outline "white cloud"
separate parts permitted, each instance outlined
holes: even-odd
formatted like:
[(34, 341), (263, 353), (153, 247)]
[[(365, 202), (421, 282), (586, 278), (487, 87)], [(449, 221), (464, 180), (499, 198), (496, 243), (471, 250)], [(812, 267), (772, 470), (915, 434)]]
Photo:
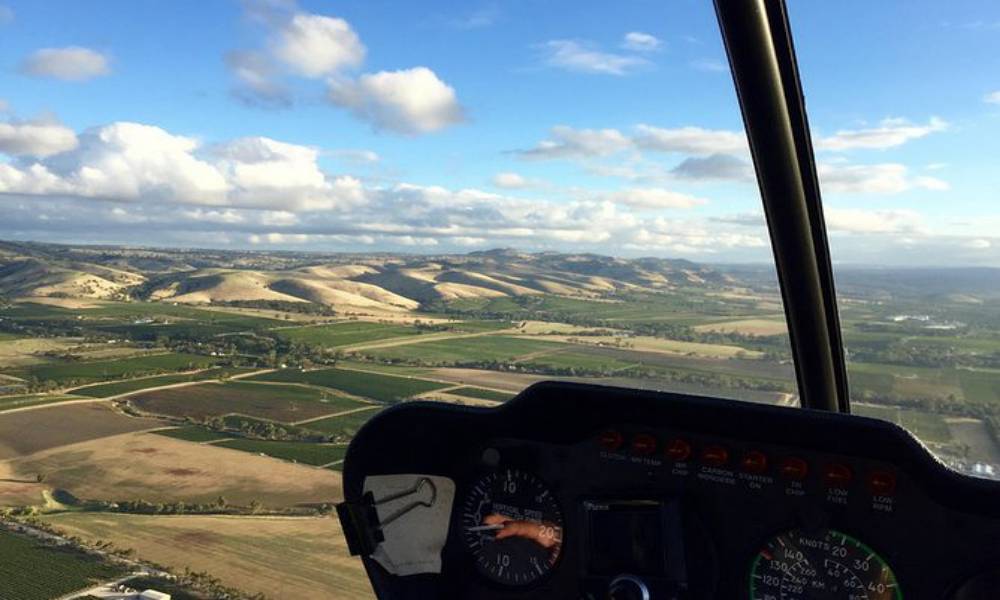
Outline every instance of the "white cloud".
[(439, 79), (433, 71), (425, 67), (396, 71), (384, 71), (373, 74), (365, 74), (356, 80), (334, 79), (330, 84), (328, 97), (332, 103), (349, 109), (358, 117), (371, 122), (377, 129), (385, 129), (409, 135), (433, 132), (458, 123), (464, 120), (464, 112), (457, 99), (454, 89)]
[(575, 72), (616, 75), (625, 75), (639, 68), (650, 64), (646, 59), (638, 56), (610, 53), (601, 51), (588, 44), (572, 40), (551, 40), (542, 45), (546, 55), (545, 59), (546, 65)]
[(459, 17), (435, 19), (435, 21), (457, 29), (467, 30), (487, 27), (491, 26), (497, 22), (501, 16), (500, 8), (491, 5), (473, 11)]
[(33, 121), (0, 123), (0, 153), (18, 156), (24, 156), (45, 157), (72, 149), (77, 146), (77, 139), (74, 131), (55, 121), (43, 120)]
[(662, 44), (661, 40), (651, 34), (640, 32), (629, 32), (624, 37), (621, 45), (623, 49), (640, 52), (646, 52), (655, 51), (661, 48)]
[(924, 137), (932, 133), (944, 131), (948, 126), (948, 122), (933, 116), (925, 125), (919, 125), (913, 124), (904, 119), (884, 119), (877, 127), (857, 130), (841, 130), (832, 136), (819, 138), (816, 142), (816, 147), (822, 150), (841, 151), (860, 148), (869, 149), (885, 149), (900, 146), (910, 141)]
[(740, 181), (753, 181), (754, 173), (752, 166), (746, 161), (731, 155), (723, 154), (712, 154), (705, 157), (690, 157), (684, 160), (671, 170), (671, 174), (680, 178), (703, 181), (719, 181), (723, 180)]
[[(317, 165), (318, 150), (303, 146), (285, 143), (264, 137), (249, 137), (231, 141), (214, 149), (215, 166), (227, 181), (231, 196), (243, 205), (277, 207), (286, 204), (302, 210), (317, 210), (334, 208), (335, 204), (331, 193), (332, 185), (351, 186), (351, 182), (345, 181), (331, 183)], [(346, 196), (342, 193), (336, 196), (342, 201)], [(360, 183), (354, 182), (354, 186), (360, 189)]]
[(250, 51), (234, 51), (227, 54), (225, 58), (226, 65), (237, 80), (238, 84), (233, 88), (233, 96), (247, 105), (273, 108), (288, 107), (291, 103), (291, 98), (287, 89), (277, 81), (277, 73), (275, 65), (264, 55), (258, 52)]
[(346, 162), (356, 166), (362, 166), (371, 165), (379, 162), (382, 158), (375, 152), (370, 150), (356, 149), (341, 149), (333, 152), (336, 157)]
[(528, 187), (532, 185), (530, 181), (518, 173), (510, 172), (502, 172), (496, 174), (492, 179), (492, 184), (496, 187), (506, 189), (520, 189)]
[(607, 156), (630, 148), (633, 144), (629, 138), (616, 129), (577, 129), (562, 125), (551, 128), (551, 139), (543, 140), (535, 148), (519, 151), (520, 155), (526, 158), (541, 159), (548, 159), (580, 157)]
[(993, 247), (993, 243), (988, 240), (985, 240), (981, 238), (978, 238), (973, 240), (969, 240), (961, 245), (965, 248), (969, 248), (973, 250), (987, 250)]
[(860, 234), (883, 234), (920, 233), (925, 230), (924, 219), (920, 213), (910, 210), (872, 210), (835, 208), (827, 206), (824, 211), (826, 225), (831, 232), (838, 232)]
[(837, 193), (858, 194), (896, 194), (915, 189), (924, 189), (934, 191), (941, 191), (949, 189), (949, 183), (936, 178), (924, 176), (912, 177), (905, 165), (894, 163), (887, 163), (864, 165), (856, 165), (832, 163), (818, 163), (817, 168), (820, 181), (824, 190)]
[(626, 205), (633, 208), (654, 210), (659, 209), (686, 209), (707, 203), (707, 200), (686, 194), (658, 188), (632, 188), (609, 195), (609, 199), (617, 203)]
[(345, 68), (358, 67), (364, 59), (367, 50), (349, 24), (343, 19), (319, 15), (299, 13), (293, 16), (277, 33), (272, 43), (272, 51), (276, 57), (302, 76), (316, 78), (333, 74)]
[(106, 56), (96, 51), (87, 48), (73, 47), (40, 49), (25, 59), (21, 66), (21, 71), (26, 74), (37, 77), (48, 77), (68, 81), (84, 81), (110, 74), (109, 60)]
[(992, 243), (988, 240), (980, 238), (969, 240), (961, 244), (966, 248), (978, 250), (984, 250), (988, 249), (992, 247)]
[(1000, 90), (986, 94), (984, 97), (984, 102), (989, 103), (996, 104), (1000, 104)]
[(670, 129), (641, 124), (636, 127), (637, 132), (635, 143), (640, 148), (653, 151), (682, 153), (697, 155), (730, 154), (746, 155), (749, 151), (747, 139), (744, 131), (713, 130), (690, 126)]
[(690, 61), (691, 67), (697, 70), (716, 73), (725, 72), (729, 70), (728, 66), (721, 60), (710, 58), (701, 58)]
[(204, 149), (196, 139), (172, 134), (160, 128), (137, 123), (120, 122), (88, 130), (79, 135), (79, 146), (34, 162), (0, 163), (0, 194), (93, 198), (123, 202), (143, 202), (247, 207), (270, 209), (270, 219), (279, 218), (280, 212), (290, 210), (331, 210), (360, 205), (366, 201), (365, 192), (359, 180), (344, 176), (331, 178), (318, 169), (318, 149), (257, 137), (242, 138)]

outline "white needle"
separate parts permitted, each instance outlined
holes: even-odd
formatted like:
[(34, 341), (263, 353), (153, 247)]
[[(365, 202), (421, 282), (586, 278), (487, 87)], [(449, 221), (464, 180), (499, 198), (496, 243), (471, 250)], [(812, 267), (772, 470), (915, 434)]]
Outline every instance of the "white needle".
[(470, 527), (466, 528), (469, 532), (492, 531), (497, 530), (504, 529), (505, 525), (503, 524), (497, 524), (493, 525), (487, 525)]

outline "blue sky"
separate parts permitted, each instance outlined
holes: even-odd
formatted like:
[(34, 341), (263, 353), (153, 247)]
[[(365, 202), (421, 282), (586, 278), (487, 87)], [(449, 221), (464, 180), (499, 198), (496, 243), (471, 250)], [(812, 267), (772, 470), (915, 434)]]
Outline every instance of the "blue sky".
[[(190, 2), (0, 2), (0, 173), (1, 237), (69, 242), (368, 251), (461, 252), (498, 246), (682, 257), (711, 262), (771, 260), (735, 97), (711, 4), (699, 0), (598, 2), (517, 0), (484, 3), (316, 2), (277, 0)], [(790, 10), (814, 135), (835, 261), (844, 263), (1000, 265), (1000, 7), (988, 2), (792, 2)]]

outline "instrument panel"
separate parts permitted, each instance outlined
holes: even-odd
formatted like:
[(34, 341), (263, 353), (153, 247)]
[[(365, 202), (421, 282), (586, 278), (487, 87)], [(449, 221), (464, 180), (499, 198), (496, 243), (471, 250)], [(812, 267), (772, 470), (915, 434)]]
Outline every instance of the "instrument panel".
[(364, 556), (366, 568), (379, 598), (521, 598), (616, 599), (869, 600), (990, 598), (1000, 577), (1000, 485), (950, 472), (906, 432), (892, 424), (865, 418), (681, 395), (563, 383), (541, 383), (499, 408), (486, 409), (417, 402), (397, 405), (371, 420), (353, 441), (345, 461), (344, 486), (347, 504), (365, 502), (365, 478), (397, 474), (422, 474), (454, 481), (454, 500), (440, 531), (439, 568), (422, 574), (394, 575), (380, 562)]

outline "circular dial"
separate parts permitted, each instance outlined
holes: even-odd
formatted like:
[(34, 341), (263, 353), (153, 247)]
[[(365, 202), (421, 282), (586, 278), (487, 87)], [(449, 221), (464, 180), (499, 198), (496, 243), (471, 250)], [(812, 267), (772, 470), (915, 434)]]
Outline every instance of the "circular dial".
[(562, 515), (554, 495), (537, 477), (513, 468), (486, 475), (474, 485), (466, 497), (461, 518), (462, 534), (467, 547), (474, 557), (478, 570), (489, 579), (505, 585), (525, 585), (534, 582), (550, 571), (557, 561), (561, 551), (563, 527)]
[(824, 529), (814, 533), (794, 530), (778, 535), (767, 542), (754, 558), (750, 572), (749, 587), (751, 600), (902, 600), (902, 594), (893, 572), (884, 559), (861, 541), (838, 531)]

